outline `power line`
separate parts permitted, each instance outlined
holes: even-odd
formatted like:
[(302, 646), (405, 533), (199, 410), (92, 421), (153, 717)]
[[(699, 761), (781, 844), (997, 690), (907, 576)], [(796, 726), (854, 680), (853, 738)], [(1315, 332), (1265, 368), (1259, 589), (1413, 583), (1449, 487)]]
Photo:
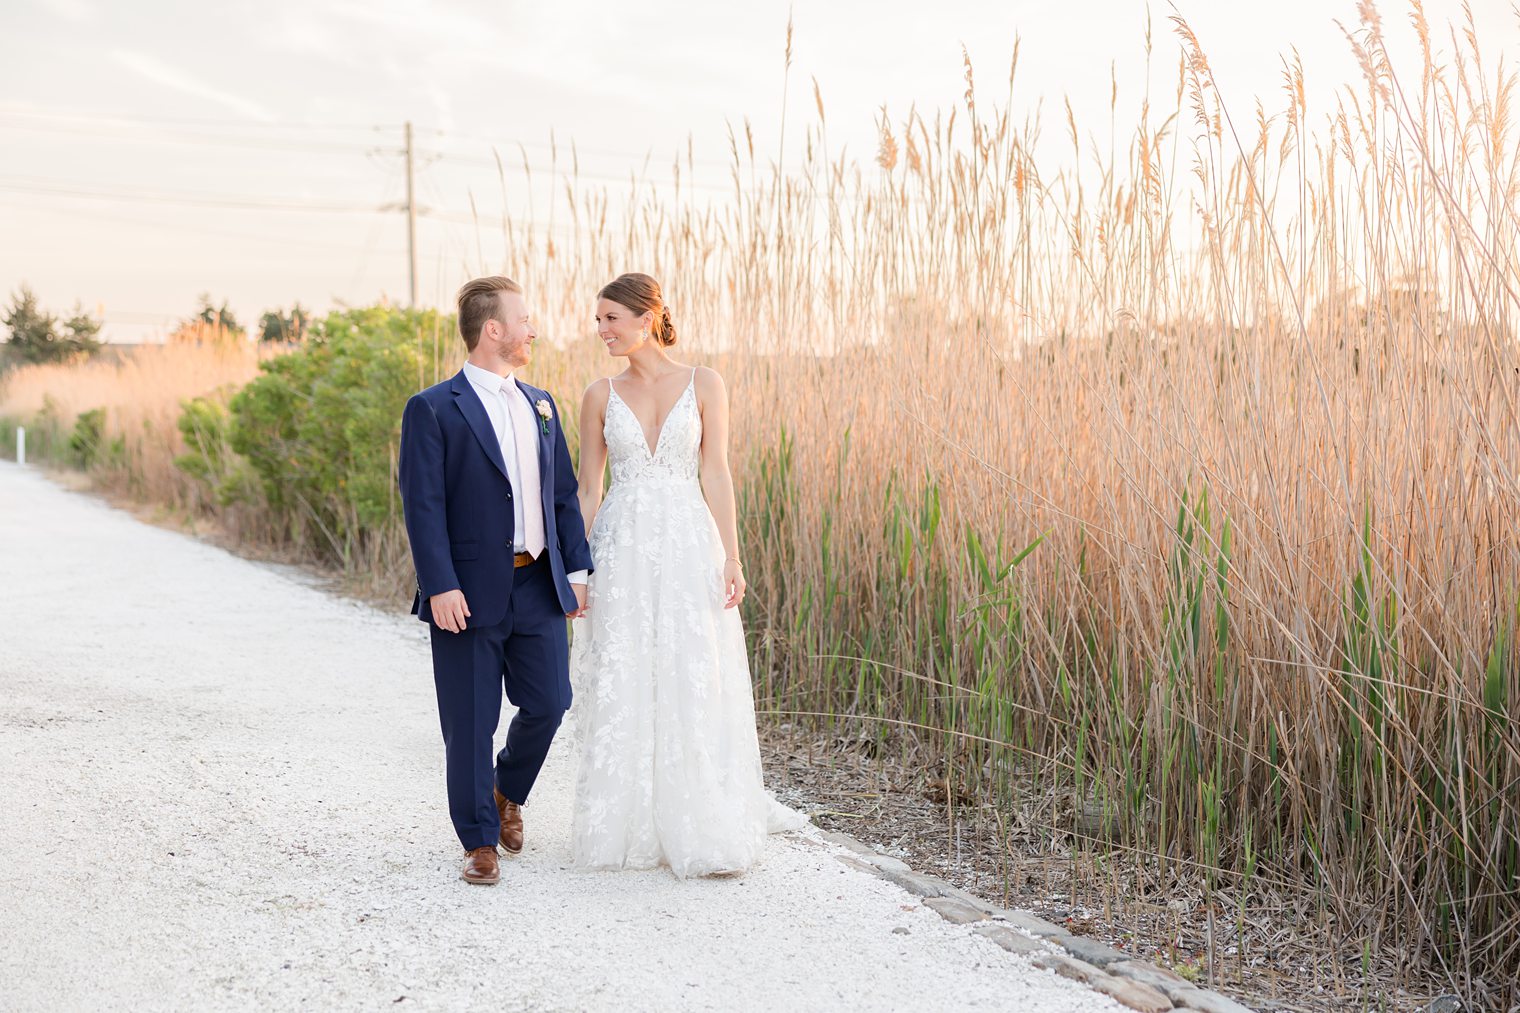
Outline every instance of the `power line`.
[(270, 199), (237, 195), (183, 194), (137, 190), (61, 186), (48, 181), (0, 177), (0, 191), (46, 196), (56, 196), (140, 203), (156, 203), (238, 210), (258, 210), (327, 213), (378, 213), (393, 209), (384, 205), (351, 202), (321, 201), (276, 198)]
[(65, 110), (43, 110), (32, 108), (7, 108), (0, 103), (0, 115), (95, 123), (99, 124), (209, 126), (233, 130), (245, 129), (258, 131), (279, 130), (336, 130), (384, 133), (396, 130), (398, 125), (346, 123), (318, 123), (294, 121), (273, 122), (238, 120), (219, 118), (154, 117), (137, 114), (104, 114)]
[[(344, 244), (311, 239), (303, 236), (236, 231), (208, 227), (200, 223), (170, 222), (117, 215), (76, 207), (49, 208), (48, 214), (63, 215), (88, 221), (109, 222), (134, 226), (138, 228), (284, 246), (352, 253), (361, 248), (359, 244)], [(404, 248), (397, 246), (377, 247), (378, 229), (383, 227), (384, 220), (377, 216), (375, 227), (365, 245), (366, 255), (379, 247), (388, 253), (404, 253)], [(12, 195), (4, 195), (10, 199), (17, 199)]]
[[(557, 181), (575, 179), (608, 184), (632, 184), (637, 187), (655, 187), (675, 191), (699, 190), (717, 194), (749, 196), (770, 196), (774, 192), (770, 184), (752, 185), (743, 182), (715, 183), (698, 180), (689, 175), (679, 178), (660, 179), (633, 173), (623, 176), (581, 171), (558, 164), (551, 168), (520, 161), (514, 162), (503, 159), (500, 166), (529, 177), (536, 174)], [(497, 160), (476, 156), (455, 155), (445, 152), (433, 152), (434, 157), (444, 162), (453, 163), (497, 167)], [(832, 199), (855, 203), (869, 198), (855, 193), (825, 193), (814, 191), (793, 195), (810, 201), (826, 201)], [(920, 202), (913, 198), (909, 198), (910, 203)], [(731, 173), (735, 166), (730, 164), (728, 167)]]
[[(376, 204), (303, 201), (283, 201), (233, 195), (187, 195), (159, 192), (62, 187), (36, 181), (0, 178), (0, 191), (32, 195), (88, 198), (114, 202), (147, 203), (242, 210), (269, 210), (297, 212), (389, 214), (407, 209), (406, 201)], [(417, 217), (463, 224), (472, 224), (501, 217), (495, 210), (477, 215), (469, 211), (432, 208), (416, 205)], [(553, 230), (568, 235), (571, 231), (568, 226), (558, 225)]]
[[(417, 217), (476, 227), (503, 214), (425, 207), (417, 204), (417, 156), (453, 164), (485, 166), (530, 176), (536, 172), (557, 184), (570, 179), (671, 190), (704, 191), (728, 195), (753, 192), (738, 179), (729, 184), (706, 183), (690, 177), (657, 179), (648, 178), (649, 156), (644, 157), (637, 172), (631, 170), (626, 176), (579, 171), (580, 147), (569, 146), (576, 156), (567, 167), (556, 156), (552, 168), (528, 162), (526, 148), (558, 150), (559, 144), (518, 143), (525, 157), (520, 161), (460, 154), (444, 151), (422, 153), (413, 144), (415, 133), (445, 139), (476, 138), (433, 129), (415, 130), (411, 123), (401, 124), (403, 147), (399, 149), (347, 141), (310, 141), (278, 136), (247, 137), (189, 134), (171, 129), (193, 124), (214, 125), (221, 130), (306, 130), (379, 132), (398, 128), (371, 124), (279, 124), (132, 116), (93, 116), (88, 114), (6, 109), (0, 104), (0, 126), (67, 134), (100, 136), (86, 124), (113, 131), (143, 126), (172, 131), (160, 140), (194, 145), (244, 147), (312, 153), (317, 151), (392, 157), (402, 155), (407, 184), (405, 201), (380, 203), (224, 194), (191, 193), (63, 183), (50, 179), (0, 176), (0, 193), (138, 204), (152, 204), (232, 210), (278, 211), (302, 214), (385, 214), (400, 211), (407, 216), (407, 251), (411, 301), (415, 305), (417, 281)], [(575, 237), (566, 224), (517, 222), (516, 229)], [(43, 122), (5, 123), (6, 117)], [(817, 200), (826, 196), (815, 192), (800, 196)], [(724, 165), (731, 173), (736, 169), (731, 163), (703, 163)], [(437, 193), (425, 176), (419, 182)], [(142, 139), (116, 136), (110, 140)], [(847, 200), (859, 197), (835, 194)]]
[[(119, 128), (147, 126), (206, 126), (225, 130), (282, 131), (348, 131), (375, 134), (393, 134), (403, 127), (399, 124), (385, 124), (236, 121), (224, 119), (159, 117), (136, 115), (97, 114), (65, 110), (8, 109), (0, 104), (0, 118), (64, 121), (60, 123), (20, 124), (26, 128), (60, 133), (75, 132), (63, 124), (90, 125)], [(616, 159), (638, 164), (669, 164), (666, 160), (655, 158), (652, 152), (638, 153), (578, 145), (574, 142), (529, 141), (427, 128), (414, 128), (414, 134), (428, 136), (444, 142), (463, 141), (483, 143), (493, 147), (508, 146), (555, 152), (565, 151), (574, 157), (590, 156)], [(730, 167), (729, 162), (713, 159), (693, 159), (677, 153), (675, 160), (683, 164), (725, 169)], [(439, 153), (450, 160), (468, 159), (479, 165), (495, 166), (495, 161), (485, 157)], [(621, 181), (620, 177), (605, 177), (613, 181)], [(363, 145), (356, 141), (351, 144), (362, 149)], [(242, 139), (227, 139), (230, 144)], [(401, 154), (396, 148), (390, 153)]]
[[(500, 212), (491, 212), (483, 211), (478, 214), (467, 211), (457, 211), (433, 209), (419, 209), (419, 215), (430, 220), (446, 223), (469, 225), (478, 227), (483, 224), (493, 224), (501, 218)], [(515, 227), (520, 230), (547, 234), (552, 233), (572, 238), (577, 233), (568, 225), (559, 222), (551, 226), (545, 222), (528, 223), (520, 221)]]
[[(655, 180), (644, 176), (645, 167), (651, 164), (650, 156), (566, 144), (518, 140), (507, 142), (513, 147), (543, 151), (570, 150), (576, 157), (565, 166), (536, 164), (509, 157), (496, 158), (445, 151), (415, 152), (419, 155), (453, 164), (510, 170), (527, 175), (538, 173), (550, 178), (571, 177), (609, 184), (636, 183), (676, 188), (675, 181)], [(404, 125), (268, 123), (141, 116), (100, 116), (81, 113), (0, 109), (0, 127), (105, 139), (93, 127), (119, 131), (143, 126), (206, 125), (225, 130), (255, 129), (274, 130), (332, 129), (382, 133), (404, 130)], [(377, 147), (356, 141), (309, 141), (286, 138), (220, 136), (164, 132), (151, 139), (167, 143), (313, 153), (358, 154), (362, 153), (404, 156), (404, 148)], [(579, 156), (588, 154), (631, 161), (639, 166), (626, 175), (579, 170)], [(416, 128), (413, 132), (443, 139), (475, 140), (494, 145), (503, 143), (500, 138)], [(699, 181), (688, 176), (678, 186), (718, 193), (732, 193), (733, 186)], [(714, 160), (697, 160), (704, 166), (732, 169), (731, 164)], [(18, 117), (30, 120), (52, 120), (60, 122), (3, 123), (4, 119)], [(134, 141), (148, 138), (117, 136), (110, 140)], [(676, 162), (690, 167), (691, 161), (677, 156)]]
[(479, 156), (459, 155), (446, 152), (431, 152), (434, 156), (444, 162), (507, 169), (527, 175), (537, 174), (556, 179), (576, 178), (594, 182), (662, 186), (708, 190), (715, 192), (732, 193), (734, 188), (730, 186), (702, 182), (689, 178), (683, 179), (678, 183), (674, 180), (665, 181), (653, 180), (631, 172), (625, 176), (616, 176), (602, 173), (588, 172), (557, 164), (551, 168), (503, 158), (499, 164), (496, 159)]
[[(430, 129), (416, 132), (447, 140), (453, 139), (483, 143), (493, 148), (505, 145), (557, 152), (568, 151), (572, 157), (589, 155), (624, 160), (640, 164), (663, 161), (657, 160), (652, 150), (641, 154), (625, 151), (583, 146), (573, 141), (558, 142), (512, 140), (482, 135)], [(730, 163), (724, 160), (689, 157), (678, 153), (675, 158), (683, 165), (687, 164), (728, 169)]]
[[(355, 155), (377, 151), (388, 154), (400, 154), (399, 149), (381, 149), (361, 143), (287, 141), (282, 139), (223, 137), (188, 134), (103, 134), (99, 128), (61, 124), (28, 123), (14, 124), (0, 122), (0, 129), (89, 137), (97, 141), (117, 141), (127, 143), (161, 143), (197, 146), (242, 148), (256, 150), (287, 151), (308, 154), (332, 154)], [(126, 128), (107, 127), (107, 131)]]

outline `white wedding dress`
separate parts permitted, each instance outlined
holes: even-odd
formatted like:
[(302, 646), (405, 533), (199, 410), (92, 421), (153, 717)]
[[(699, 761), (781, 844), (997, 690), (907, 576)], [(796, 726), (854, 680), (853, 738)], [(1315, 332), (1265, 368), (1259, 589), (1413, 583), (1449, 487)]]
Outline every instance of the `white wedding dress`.
[(589, 579), (587, 615), (572, 621), (570, 735), (581, 757), (572, 820), (573, 864), (583, 868), (650, 868), (665, 864), (680, 878), (744, 871), (760, 858), (768, 834), (804, 826), (806, 816), (780, 804), (763, 787), (750, 673), (739, 609), (725, 609), (722, 573), (725, 551), (698, 480), (701, 424), (693, 377), (668, 415), (651, 453), (639, 421), (612, 387), (603, 427), (612, 473), (611, 486), (594, 519), (589, 541), (595, 569)]

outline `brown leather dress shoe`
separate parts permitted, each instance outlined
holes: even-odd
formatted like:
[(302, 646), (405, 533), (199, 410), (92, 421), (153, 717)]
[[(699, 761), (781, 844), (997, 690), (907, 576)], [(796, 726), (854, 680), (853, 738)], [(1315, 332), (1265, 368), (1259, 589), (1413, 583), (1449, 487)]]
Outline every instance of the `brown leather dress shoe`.
[(516, 855), (522, 851), (524, 838), (523, 822), (519, 805), (505, 798), (499, 790), (495, 790), (495, 799), (500, 817), (501, 828), (499, 838), (502, 848), (510, 855)]
[(499, 861), (495, 846), (486, 846), (468, 851), (461, 876), (466, 882), (481, 885), (496, 885), (499, 881)]

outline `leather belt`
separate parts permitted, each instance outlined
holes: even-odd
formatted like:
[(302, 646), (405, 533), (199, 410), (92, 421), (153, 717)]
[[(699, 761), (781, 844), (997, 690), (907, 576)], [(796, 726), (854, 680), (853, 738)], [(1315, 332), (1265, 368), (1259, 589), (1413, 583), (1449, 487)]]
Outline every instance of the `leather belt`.
[(514, 554), (514, 568), (518, 568), (532, 564), (538, 558), (525, 551)]

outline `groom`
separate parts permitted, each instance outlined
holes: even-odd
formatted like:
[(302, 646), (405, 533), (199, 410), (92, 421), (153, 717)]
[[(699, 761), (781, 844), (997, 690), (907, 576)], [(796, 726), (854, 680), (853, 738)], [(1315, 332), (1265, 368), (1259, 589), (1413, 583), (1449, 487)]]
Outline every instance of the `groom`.
[[(552, 397), (514, 377), (529, 361), (535, 337), (520, 286), (503, 276), (471, 280), (458, 293), (458, 325), (469, 355), (460, 373), (411, 397), (403, 410), (398, 479), (418, 586), (412, 612), (429, 625), (436, 692), (446, 753), (446, 780), (451, 820), (467, 853), (461, 878), (486, 886), (499, 881), (497, 842), (511, 855), (523, 849), (521, 811), (570, 702), (566, 618), (582, 614), (592, 562), (577, 498), (577, 483)], [(518, 712), (510, 724), (503, 750), (491, 757), (503, 690)]]

